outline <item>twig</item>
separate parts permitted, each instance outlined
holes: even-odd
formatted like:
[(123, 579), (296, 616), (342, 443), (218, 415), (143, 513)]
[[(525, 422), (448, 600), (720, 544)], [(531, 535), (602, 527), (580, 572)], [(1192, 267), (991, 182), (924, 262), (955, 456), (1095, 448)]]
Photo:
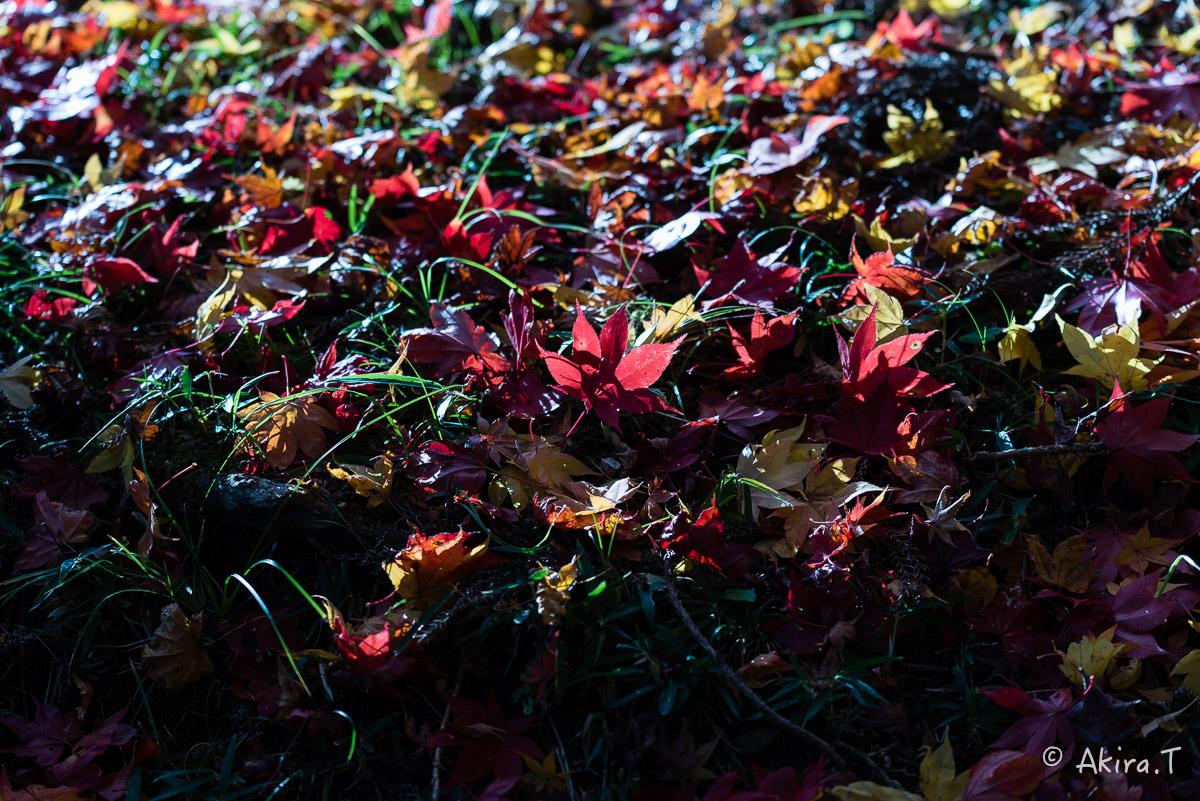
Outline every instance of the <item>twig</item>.
[[(844, 769), (846, 764), (833, 745), (804, 727), (784, 717), (777, 712), (736, 674), (718, 653), (715, 647), (699, 628), (686, 609), (678, 594), (670, 564), (664, 556), (663, 563), (666, 589), (669, 600), (692, 637), (701, 647), (726, 680), (738, 691), (740, 695), (759, 711), (768, 722), (826, 754), (837, 767)], [(849, 747), (843, 747), (867, 768), (874, 778), (895, 787), (899, 787), (869, 756)]]
[(1074, 454), (1093, 453), (1108, 449), (1104, 444), (1096, 442), (1086, 443), (1069, 443), (1039, 446), (1033, 446), (1002, 451), (977, 451), (969, 457), (974, 461), (997, 461), (1064, 454)]

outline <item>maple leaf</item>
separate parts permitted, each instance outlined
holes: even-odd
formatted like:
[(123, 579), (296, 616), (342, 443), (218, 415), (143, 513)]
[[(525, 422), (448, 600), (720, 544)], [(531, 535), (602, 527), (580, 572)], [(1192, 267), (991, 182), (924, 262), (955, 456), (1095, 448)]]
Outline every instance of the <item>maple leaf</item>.
[(30, 540), (17, 558), (15, 566), (20, 569), (33, 569), (58, 564), (61, 547), (82, 544), (88, 540), (88, 532), (96, 518), (91, 512), (73, 508), (49, 499), (45, 492), (40, 492), (35, 499), (34, 520), (38, 527), (35, 536)]
[(416, 483), (437, 490), (462, 490), (469, 493), (477, 492), (486, 482), (488, 471), (488, 457), (486, 452), (451, 442), (431, 441), (422, 446), (415, 460)]
[(492, 774), (499, 778), (513, 777), (520, 775), (523, 755), (541, 760), (543, 753), (532, 740), (522, 735), (533, 722), (529, 717), (506, 719), (498, 699), (493, 692), (486, 707), (480, 703), (463, 698), (451, 697), (448, 704), (454, 713), (454, 718), (426, 740), (427, 744), (436, 747), (462, 747), (452, 773), (456, 783), (469, 784)]
[(950, 545), (954, 544), (952, 534), (958, 532), (969, 532), (956, 518), (956, 514), (971, 496), (971, 492), (964, 493), (955, 501), (950, 493), (951, 488), (947, 485), (940, 492), (933, 508), (923, 504), (921, 505), (927, 516), (924, 522), (929, 526), (931, 532)]
[(650, 319), (644, 322), (644, 333), (642, 339), (647, 337), (661, 343), (670, 339), (682, 328), (692, 321), (702, 322), (703, 318), (695, 310), (695, 303), (693, 295), (685, 295), (665, 310), (657, 305), (652, 311)]
[(1176, 553), (1168, 549), (1183, 542), (1183, 539), (1169, 539), (1150, 536), (1149, 524), (1145, 523), (1133, 536), (1127, 537), (1122, 534), (1123, 547), (1113, 560), (1116, 565), (1129, 565), (1136, 574), (1143, 575), (1151, 565), (1170, 566), (1176, 557)]
[(956, 773), (955, 762), (948, 728), (943, 735), (943, 743), (936, 749), (925, 749), (926, 753), (919, 766), (921, 791), (926, 801), (958, 801), (969, 777), (969, 772)]
[(12, 408), (21, 409), (29, 409), (33, 404), (31, 389), (41, 381), (42, 373), (28, 365), (34, 357), (29, 355), (11, 364), (0, 373), (0, 393)]
[(277, 175), (276, 171), (268, 166), (263, 166), (263, 176), (251, 174), (234, 179), (234, 183), (241, 187), (246, 193), (249, 202), (262, 209), (275, 209), (283, 204), (283, 181)]
[(516, 469), (500, 474), (497, 478), (499, 489), (495, 484), (488, 489), (494, 503), (503, 501), (503, 495), (506, 491), (517, 509), (523, 508), (529, 501), (529, 484), (554, 491), (562, 490), (574, 481), (575, 477), (595, 473), (583, 463), (547, 440), (531, 440), (527, 437), (514, 438), (514, 447), (496, 447)]
[(1115, 661), (1118, 656), (1132, 649), (1133, 645), (1129, 643), (1114, 644), (1113, 639), (1116, 629), (1114, 625), (1097, 636), (1086, 635), (1078, 642), (1068, 646), (1066, 653), (1059, 653), (1063, 661), (1059, 668), (1071, 682), (1081, 687), (1091, 681), (1096, 681), (1102, 685), (1107, 683), (1111, 675), (1114, 689), (1128, 689), (1140, 674), (1140, 662), (1135, 673), (1118, 678)]
[(102, 288), (106, 293), (110, 293), (124, 286), (142, 283), (157, 283), (158, 279), (150, 275), (130, 259), (100, 256), (89, 261), (83, 272), (82, 283), (84, 294), (90, 295), (98, 288)]
[(967, 783), (963, 790), (961, 801), (1015, 801), (1032, 793), (1042, 783), (1044, 775), (1050, 770), (1042, 758), (1015, 751), (995, 751), (987, 754), (971, 769)]
[(939, 113), (930, 100), (926, 99), (924, 112), (919, 123), (896, 106), (889, 104), (887, 108), (887, 130), (882, 137), (893, 155), (879, 162), (879, 168), (888, 169), (921, 161), (935, 161), (945, 155), (956, 140), (956, 131), (945, 132)]
[(1067, 592), (1082, 594), (1088, 591), (1096, 574), (1096, 566), (1082, 557), (1087, 544), (1086, 539), (1081, 534), (1064, 540), (1055, 547), (1053, 554), (1036, 538), (1031, 536), (1027, 538), (1037, 577), (1051, 586), (1056, 586)]
[(201, 639), (203, 613), (188, 618), (179, 605), (173, 603), (162, 609), (160, 617), (160, 626), (142, 651), (143, 663), (152, 681), (173, 692), (181, 689), (214, 671), (214, 666), (207, 654)]
[(760, 259), (751, 252), (742, 240), (738, 239), (729, 253), (713, 262), (709, 271), (693, 264), (693, 269), (698, 280), (712, 298), (702, 303), (705, 309), (724, 304), (734, 300), (745, 305), (770, 307), (774, 301), (791, 291), (798, 281), (803, 270), (780, 263), (778, 252)]
[(603, 421), (619, 431), (619, 411), (642, 414), (657, 411), (677, 411), (648, 389), (664, 372), (681, 340), (663, 344), (644, 344), (626, 353), (628, 342), (628, 320), (624, 306), (606, 321), (598, 336), (584, 315), (582, 308), (576, 301), (577, 315), (573, 327), (572, 360), (539, 347), (543, 359), (557, 383), (555, 388), (572, 398), (584, 401), (586, 409), (592, 409)]
[(77, 299), (70, 297), (53, 297), (46, 289), (38, 289), (27, 301), (23, 311), (26, 316), (32, 319), (44, 320), (56, 323), (64, 323), (71, 319), (74, 310), (80, 304)]
[(756, 439), (751, 433), (750, 429), (757, 425), (769, 423), (779, 415), (778, 411), (757, 405), (736, 393), (727, 398), (714, 388), (710, 387), (705, 390), (700, 399), (699, 406), (701, 414), (710, 419), (714, 418), (727, 428), (736, 436), (744, 440)]
[(1031, 337), (1032, 325), (1019, 325), (1014, 319), (1005, 330), (1002, 338), (998, 345), (998, 357), (1001, 362), (1020, 360), (1019, 373), (1023, 372), (1028, 362), (1032, 363), (1035, 369), (1040, 371), (1042, 367), (1041, 355)]
[(1095, 378), (1110, 386), (1117, 382), (1128, 391), (1147, 388), (1147, 375), (1158, 359), (1138, 358), (1141, 342), (1137, 329), (1133, 325), (1111, 326), (1095, 337), (1064, 321), (1056, 315), (1066, 346), (1079, 365), (1067, 370), (1068, 374)]
[(818, 141), (827, 132), (840, 125), (851, 121), (848, 117), (837, 115), (814, 115), (808, 121), (802, 139), (790, 133), (774, 134), (758, 139), (751, 143), (747, 153), (747, 172), (753, 175), (767, 175), (797, 166), (816, 152)]
[(51, 500), (76, 509), (85, 509), (105, 501), (109, 496), (96, 481), (72, 465), (65, 454), (59, 453), (52, 457), (37, 455), (17, 460), (18, 466), (29, 476), (18, 483), (9, 497), (14, 498), (35, 498), (43, 492)]
[(749, 340), (730, 325), (728, 327), (732, 340), (733, 347), (738, 359), (738, 364), (725, 369), (721, 375), (730, 378), (747, 378), (757, 374), (763, 368), (766, 355), (791, 343), (795, 334), (794, 324), (796, 317), (795, 312), (773, 318), (768, 321), (761, 312), (756, 312), (751, 322), (750, 335)]
[[(1152, 475), (1162, 475), (1188, 482), (1193, 481), (1173, 453), (1187, 449), (1200, 437), (1161, 428), (1167, 414), (1171, 398), (1163, 397), (1135, 406), (1127, 404), (1096, 426), (1096, 432), (1101, 441), (1115, 449), (1106, 467), (1104, 482), (1106, 488), (1121, 477), (1135, 490), (1148, 497), (1153, 497)], [(1114, 387), (1115, 395), (1122, 385), (1118, 383)]]
[(238, 416), (248, 427), (241, 448), (254, 452), (250, 440), (260, 448), (269, 462), (278, 469), (287, 469), (300, 452), (313, 459), (321, 456), (327, 447), (323, 429), (336, 430), (339, 424), (312, 394), (286, 398), (265, 391), (260, 393), (260, 401), (238, 412)]
[(410, 362), (436, 364), (435, 374), (440, 377), (461, 371), (503, 373), (511, 369), (511, 363), (498, 353), (498, 340), (476, 325), (466, 311), (435, 303), (429, 309), (434, 328), (418, 329), (406, 332), (408, 347), (406, 354)]
[(905, 335), (883, 344), (876, 345), (876, 311), (874, 307), (857, 329), (849, 345), (838, 336), (838, 345), (843, 371), (842, 396), (862, 400), (878, 387), (885, 385), (898, 396), (927, 397), (949, 388), (949, 385), (939, 383), (929, 374), (914, 368), (904, 366), (916, 356), (933, 333)]
[(806, 426), (802, 424), (795, 428), (781, 431), (773, 430), (764, 437), (760, 445), (746, 445), (740, 455), (734, 472), (738, 477), (749, 481), (750, 514), (756, 517), (761, 509), (774, 509), (796, 505), (796, 500), (789, 492), (800, 487), (806, 476), (817, 466), (825, 450), (825, 443), (798, 443)]
[(1021, 748), (1024, 752), (1033, 756), (1041, 757), (1045, 748), (1056, 743), (1064, 749), (1064, 758), (1069, 760), (1074, 752), (1075, 735), (1066, 713), (1073, 705), (1071, 689), (1067, 688), (1058, 689), (1046, 699), (1036, 698), (1015, 686), (980, 690), (983, 694), (1000, 706), (1021, 715), (1022, 719), (1013, 724), (1005, 733), (992, 744), (991, 748)]
[(902, 306), (897, 299), (883, 290), (871, 284), (866, 284), (861, 288), (867, 299), (867, 303), (854, 306), (844, 311), (838, 316), (838, 320), (849, 328), (855, 329), (875, 310), (877, 341), (881, 343), (908, 332)]
[(1200, 649), (1191, 651), (1179, 660), (1171, 671), (1170, 676), (1183, 676), (1183, 685), (1195, 695), (1200, 696)]
[(615, 535), (634, 518), (620, 510), (618, 505), (629, 499), (640, 487), (628, 478), (621, 478), (606, 486), (597, 486), (584, 481), (573, 481), (567, 486), (572, 498), (548, 493), (545, 497), (535, 496), (534, 510), (543, 522), (562, 528), (593, 531), (605, 535)]
[(368, 499), (367, 508), (374, 508), (387, 501), (392, 492), (393, 468), (392, 462), (387, 456), (378, 456), (368, 465), (343, 464), (336, 466), (327, 466), (327, 470), (334, 478), (347, 481), (357, 494)]
[(1126, 220), (1120, 229), (1126, 240), (1125, 249), (1132, 254), (1138, 254), (1136, 258), (1126, 258), (1110, 275), (1088, 279), (1082, 283), (1083, 291), (1066, 306), (1068, 311), (1080, 309), (1079, 326), (1094, 336), (1110, 325), (1137, 327), (1142, 312), (1147, 311), (1161, 319), (1175, 306), (1181, 304), (1172, 297), (1177, 283), (1181, 283), (1171, 271), (1159, 249), (1160, 232), (1155, 230), (1133, 231), (1131, 221)]
[(1194, 123), (1200, 123), (1200, 76), (1170, 67), (1154, 71), (1146, 82), (1135, 83), (1125, 82), (1130, 89), (1122, 96), (1120, 110), (1123, 115), (1136, 117), (1151, 122), (1164, 123), (1177, 113)]
[(467, 533), (461, 530), (456, 533), (447, 533), (429, 536), (414, 531), (405, 548), (390, 561), (383, 564), (383, 568), (399, 596), (408, 600), (455, 582), (470, 572), (483, 566), (483, 557), (487, 554), (489, 539), (471, 547), (466, 546)]
[(545, 575), (537, 585), (536, 594), (536, 605), (543, 622), (551, 626), (558, 625), (564, 613), (569, 594), (578, 577), (578, 556), (575, 556), (566, 564), (555, 570), (549, 570), (539, 562), (539, 566), (545, 571)]
[(773, 683), (784, 674), (794, 672), (794, 667), (792, 662), (780, 656), (776, 650), (755, 656), (752, 660), (735, 671), (739, 678), (753, 689), (761, 689)]
[(709, 565), (734, 578), (742, 578), (760, 563), (762, 558), (760, 552), (751, 545), (742, 543), (727, 543), (723, 524), (714, 498), (714, 503), (699, 514), (694, 522), (687, 522), (680, 517), (672, 519), (663, 535), (672, 548), (691, 560)]
[(913, 268), (897, 264), (890, 244), (886, 251), (872, 254), (864, 260), (858, 253), (855, 239), (852, 239), (850, 256), (852, 264), (860, 277), (851, 283), (842, 294), (842, 303), (859, 302), (869, 299), (865, 291), (866, 286), (874, 286), (903, 301), (919, 297), (928, 277), (920, 271)]

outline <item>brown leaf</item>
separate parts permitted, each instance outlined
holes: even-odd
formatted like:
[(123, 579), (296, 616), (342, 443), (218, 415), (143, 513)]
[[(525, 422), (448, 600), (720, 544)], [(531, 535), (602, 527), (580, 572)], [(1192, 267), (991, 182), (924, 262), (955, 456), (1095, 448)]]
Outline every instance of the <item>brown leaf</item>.
[(298, 451), (310, 457), (319, 457), (327, 446), (322, 428), (333, 430), (338, 426), (333, 416), (310, 395), (285, 399), (268, 391), (260, 394), (261, 402), (240, 411), (238, 415), (247, 425), (247, 433), (242, 442), (242, 449), (254, 450), (246, 440), (253, 440), (271, 464), (280, 469), (286, 469), (295, 460)]
[(263, 167), (264, 176), (248, 175), (233, 179), (235, 183), (242, 187), (245, 191), (250, 202), (262, 209), (272, 209), (281, 206), (283, 201), (282, 195), (283, 184), (273, 169), (269, 167)]
[(793, 664), (774, 651), (755, 656), (750, 662), (737, 670), (737, 674), (751, 689), (760, 689), (767, 686), (775, 681), (783, 674), (793, 671)]
[(177, 604), (170, 604), (161, 611), (161, 625), (143, 649), (143, 665), (152, 681), (170, 691), (174, 692), (198, 680), (201, 676), (211, 674), (215, 668), (200, 639), (203, 620), (203, 614), (198, 614), (189, 618)]
[(1049, 584), (1059, 587), (1067, 592), (1080, 593), (1086, 592), (1096, 572), (1095, 565), (1081, 558), (1086, 545), (1086, 538), (1082, 535), (1076, 535), (1058, 544), (1052, 555), (1041, 542), (1034, 537), (1027, 537), (1036, 572), (1039, 578)]

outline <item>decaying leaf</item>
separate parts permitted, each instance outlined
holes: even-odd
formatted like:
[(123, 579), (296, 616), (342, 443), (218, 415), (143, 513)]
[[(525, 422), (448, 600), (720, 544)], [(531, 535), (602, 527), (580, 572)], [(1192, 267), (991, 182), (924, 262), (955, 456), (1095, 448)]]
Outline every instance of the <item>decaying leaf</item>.
[(176, 604), (172, 603), (162, 610), (160, 626), (142, 651), (142, 663), (152, 681), (170, 691), (177, 691), (212, 673), (216, 668), (207, 654), (201, 638), (203, 619), (202, 612), (190, 617)]
[[(570, 591), (578, 577), (578, 555), (569, 562), (556, 570), (549, 570), (537, 585), (536, 600), (538, 610), (544, 623), (553, 626), (558, 625), (565, 610)], [(539, 567), (546, 568), (539, 563)]]
[(391, 459), (385, 456), (380, 456), (373, 459), (370, 465), (343, 464), (327, 466), (327, 470), (334, 478), (347, 481), (357, 494), (368, 499), (367, 508), (374, 508), (387, 501), (391, 494), (393, 477), (393, 465)]
[(392, 560), (383, 564), (383, 568), (400, 598), (410, 599), (454, 583), (478, 566), (487, 552), (489, 539), (469, 548), (466, 544), (468, 534), (461, 530), (456, 533), (449, 533), (427, 536), (417, 532), (411, 534), (407, 547)]
[(272, 465), (280, 469), (287, 469), (300, 453), (313, 458), (321, 456), (327, 447), (323, 429), (336, 430), (337, 422), (312, 394), (283, 398), (271, 392), (261, 392), (259, 401), (238, 412), (247, 430), (241, 448), (253, 451), (257, 446)]

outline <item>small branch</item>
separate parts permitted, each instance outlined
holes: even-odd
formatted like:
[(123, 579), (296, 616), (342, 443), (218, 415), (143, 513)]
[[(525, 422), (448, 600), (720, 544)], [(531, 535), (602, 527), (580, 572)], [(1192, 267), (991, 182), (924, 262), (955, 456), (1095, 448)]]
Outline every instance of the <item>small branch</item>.
[[(664, 556), (663, 563), (666, 589), (669, 600), (692, 637), (701, 647), (728, 683), (732, 685), (742, 697), (758, 710), (768, 722), (824, 753), (838, 767), (844, 769), (846, 764), (833, 745), (804, 727), (782, 716), (742, 680), (720, 655), (713, 644), (702, 632), (685, 608), (676, 588), (674, 576), (668, 561)], [(866, 755), (852, 748), (844, 747), (846, 751), (854, 755), (872, 775), (876, 779), (895, 787), (900, 787), (887, 774)]]
[(1070, 443), (1040, 446), (1033, 446), (1002, 451), (978, 451), (971, 455), (970, 459), (974, 461), (998, 461), (1065, 454), (1082, 454), (1099, 452), (1108, 449), (1104, 444), (1096, 442), (1087, 443)]

